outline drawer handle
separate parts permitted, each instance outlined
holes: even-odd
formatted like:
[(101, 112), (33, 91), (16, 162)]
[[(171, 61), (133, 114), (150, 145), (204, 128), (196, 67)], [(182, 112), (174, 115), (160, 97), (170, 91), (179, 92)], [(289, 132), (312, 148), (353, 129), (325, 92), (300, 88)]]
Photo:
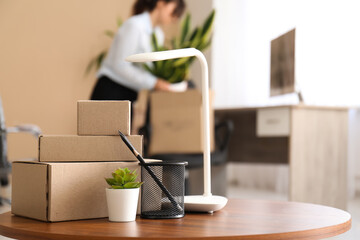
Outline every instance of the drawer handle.
[(273, 118), (271, 119), (272, 118), (266, 120), (267, 125), (268, 124), (276, 124), (280, 123), (280, 119)]

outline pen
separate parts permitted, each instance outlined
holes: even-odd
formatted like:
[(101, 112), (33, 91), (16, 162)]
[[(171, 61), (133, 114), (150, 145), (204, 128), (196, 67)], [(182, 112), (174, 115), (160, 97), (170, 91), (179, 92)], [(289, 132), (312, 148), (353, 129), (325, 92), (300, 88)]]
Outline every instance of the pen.
[(123, 141), (127, 146), (130, 150), (140, 162), (141, 164), (151, 176), (157, 184), (165, 194), (173, 205), (174, 207), (180, 211), (183, 211), (183, 208), (176, 202), (174, 198), (171, 194), (161, 182), (150, 168), (146, 165), (145, 161), (141, 155), (133, 146), (128, 140), (124, 134), (119, 130), (118, 131), (118, 132), (120, 136)]

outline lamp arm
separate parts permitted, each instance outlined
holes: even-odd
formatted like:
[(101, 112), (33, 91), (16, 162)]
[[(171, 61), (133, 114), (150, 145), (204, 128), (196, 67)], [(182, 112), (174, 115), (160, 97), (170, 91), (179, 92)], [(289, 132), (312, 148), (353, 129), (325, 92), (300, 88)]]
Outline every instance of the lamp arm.
[(203, 106), (202, 104), (203, 128), (203, 158), (204, 164), (203, 168), (204, 172), (204, 197), (212, 196), (211, 189), (211, 166), (210, 143), (210, 122), (209, 115), (210, 117), (209, 90), (208, 69), (208, 65), (205, 57), (201, 51), (194, 49), (196, 51), (195, 55), (199, 60), (201, 68), (202, 74), (201, 81), (202, 79), (202, 98)]
[(208, 70), (208, 65), (205, 57), (202, 52), (194, 48), (187, 48), (185, 49), (181, 49), (164, 51), (145, 53), (135, 54), (127, 57), (125, 60), (131, 62), (137, 62), (158, 61), (186, 57), (190, 57), (195, 56), (200, 62), (201, 69), (202, 75), (201, 79), (202, 83), (202, 104), (203, 102), (202, 110), (203, 130), (202, 128), (203, 140), (203, 150), (204, 172), (204, 197), (212, 196), (211, 191), (211, 166), (210, 143), (210, 139), (209, 100), (209, 93)]

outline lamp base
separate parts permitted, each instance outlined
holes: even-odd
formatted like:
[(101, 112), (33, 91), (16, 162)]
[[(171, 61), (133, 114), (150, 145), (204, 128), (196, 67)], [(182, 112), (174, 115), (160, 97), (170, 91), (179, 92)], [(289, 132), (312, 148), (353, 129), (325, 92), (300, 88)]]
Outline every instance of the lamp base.
[(221, 210), (226, 205), (228, 200), (226, 197), (218, 196), (209, 196), (195, 195), (191, 195), (189, 196), (185, 196), (184, 201), (185, 212), (206, 212), (211, 213), (215, 211)]

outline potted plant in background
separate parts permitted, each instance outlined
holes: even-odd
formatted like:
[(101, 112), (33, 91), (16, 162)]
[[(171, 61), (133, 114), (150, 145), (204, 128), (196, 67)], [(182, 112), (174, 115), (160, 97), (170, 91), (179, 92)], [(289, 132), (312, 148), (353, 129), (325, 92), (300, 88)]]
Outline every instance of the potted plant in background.
[[(188, 48), (195, 48), (201, 51), (206, 50), (211, 44), (211, 36), (213, 23), (215, 16), (215, 10), (212, 11), (201, 26), (195, 27), (192, 31), (190, 30), (191, 22), (191, 16), (188, 12), (181, 24), (181, 32), (179, 36), (172, 39), (170, 47), (163, 46), (159, 46), (155, 34), (152, 35), (152, 43), (153, 51), (161, 51), (173, 49)], [(194, 60), (194, 56), (189, 58), (186, 58), (169, 60), (150, 63), (149, 65), (143, 65), (146, 70), (158, 77), (166, 80), (171, 83), (178, 83), (188, 79), (189, 69)], [(108, 49), (104, 49), (90, 61), (86, 69), (86, 73), (88, 73), (93, 69), (98, 70), (108, 51)], [(104, 34), (111, 38), (113, 38), (116, 33), (110, 30), (106, 30)], [(118, 29), (122, 24), (121, 19), (117, 19), (117, 25)]]
[[(205, 20), (202, 26), (197, 26), (194, 30), (190, 31), (191, 17), (189, 13), (187, 14), (182, 23), (181, 30), (181, 34), (176, 38), (172, 39), (171, 44), (171, 49), (164, 46), (159, 46), (155, 34), (152, 35), (152, 46), (154, 51), (161, 51), (173, 49), (190, 48), (195, 48), (201, 51), (206, 50), (211, 44), (211, 36), (213, 23), (215, 16), (215, 10), (213, 10)], [(187, 58), (183, 58), (152, 62), (149, 64), (145, 64), (143, 65), (146, 70), (156, 76), (156, 77), (164, 79), (171, 83), (179, 83), (183, 81), (188, 79), (189, 69), (195, 58), (193, 57), (189, 57)]]
[(112, 178), (105, 178), (106, 182), (109, 184), (110, 188), (106, 188), (106, 194), (108, 209), (109, 221), (120, 222), (124, 222), (135, 221), (136, 217), (137, 208), (139, 195), (139, 190), (143, 182), (135, 182), (137, 178), (136, 170), (131, 172), (128, 168), (119, 168), (112, 173)]

